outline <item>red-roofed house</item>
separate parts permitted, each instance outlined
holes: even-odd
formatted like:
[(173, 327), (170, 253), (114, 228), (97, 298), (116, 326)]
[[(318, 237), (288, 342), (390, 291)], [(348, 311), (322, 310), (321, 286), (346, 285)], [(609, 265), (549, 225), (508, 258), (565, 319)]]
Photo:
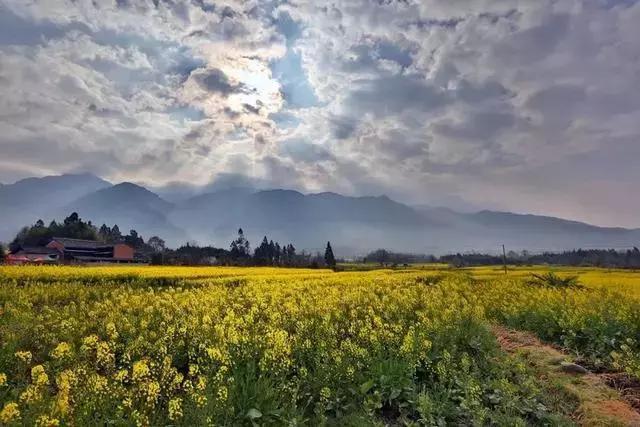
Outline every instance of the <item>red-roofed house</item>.
[(136, 262), (134, 249), (129, 245), (122, 243), (110, 244), (97, 241), (55, 237), (47, 244), (46, 248), (55, 250), (60, 254), (61, 262), (101, 263), (129, 263)]

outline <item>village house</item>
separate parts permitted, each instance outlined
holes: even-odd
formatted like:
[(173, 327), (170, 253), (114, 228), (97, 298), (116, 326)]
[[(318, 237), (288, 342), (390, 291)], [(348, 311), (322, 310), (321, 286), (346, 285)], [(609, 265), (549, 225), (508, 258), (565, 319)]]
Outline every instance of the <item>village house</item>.
[(24, 247), (8, 255), (6, 261), (9, 264), (47, 264), (70, 263), (129, 263), (140, 262), (136, 259), (134, 249), (129, 245), (122, 243), (111, 244), (98, 241), (75, 239), (69, 238), (55, 237), (44, 247)]
[(23, 247), (18, 250), (10, 253), (6, 257), (5, 262), (8, 264), (18, 265), (25, 264), (56, 264), (60, 262), (60, 253), (55, 249), (44, 247)]

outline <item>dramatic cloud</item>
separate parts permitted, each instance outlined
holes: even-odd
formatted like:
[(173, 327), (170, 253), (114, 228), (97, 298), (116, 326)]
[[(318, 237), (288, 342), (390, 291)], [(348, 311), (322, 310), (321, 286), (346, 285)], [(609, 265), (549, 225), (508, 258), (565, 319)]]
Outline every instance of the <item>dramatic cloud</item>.
[(640, 84), (640, 2), (629, 0), (474, 0), (461, 3), (447, 0), (378, 1), (374, 0), (290, 1), (194, 0), (54, 0), (42, 1), (0, 0), (0, 180), (6, 182), (33, 175), (87, 170), (113, 180), (131, 180), (158, 186), (179, 182), (216, 188), (227, 182), (357, 194), (382, 194), (417, 204), (447, 204), (456, 207), (498, 208), (558, 215), (609, 225), (639, 226), (640, 199), (632, 196), (640, 178), (640, 169), (634, 163), (640, 153), (640, 98), (634, 91)]

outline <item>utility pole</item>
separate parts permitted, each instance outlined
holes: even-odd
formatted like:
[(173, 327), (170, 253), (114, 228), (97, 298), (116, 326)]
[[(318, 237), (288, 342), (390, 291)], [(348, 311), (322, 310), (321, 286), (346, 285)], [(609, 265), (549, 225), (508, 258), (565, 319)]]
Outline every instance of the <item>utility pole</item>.
[(503, 258), (504, 272), (506, 276), (507, 274), (507, 266), (506, 253), (505, 246), (503, 243), (502, 248), (503, 254)]

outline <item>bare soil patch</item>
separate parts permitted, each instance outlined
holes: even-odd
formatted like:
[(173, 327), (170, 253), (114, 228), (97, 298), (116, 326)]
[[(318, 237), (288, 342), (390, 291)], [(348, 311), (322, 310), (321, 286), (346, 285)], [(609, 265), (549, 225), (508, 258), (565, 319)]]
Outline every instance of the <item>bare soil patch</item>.
[(577, 402), (577, 408), (571, 416), (577, 424), (585, 426), (605, 426), (612, 425), (640, 427), (640, 382), (624, 374), (616, 373), (590, 373), (582, 374), (563, 370), (563, 362), (575, 362), (571, 356), (560, 349), (544, 343), (531, 333), (510, 329), (496, 324), (492, 329), (501, 348), (508, 353), (524, 359), (541, 381), (549, 386), (549, 392), (557, 394), (559, 400), (567, 399)]
[(625, 399), (636, 411), (640, 412), (640, 380), (632, 377), (624, 373), (606, 373), (601, 375), (601, 377), (607, 385), (619, 391), (620, 393)]

